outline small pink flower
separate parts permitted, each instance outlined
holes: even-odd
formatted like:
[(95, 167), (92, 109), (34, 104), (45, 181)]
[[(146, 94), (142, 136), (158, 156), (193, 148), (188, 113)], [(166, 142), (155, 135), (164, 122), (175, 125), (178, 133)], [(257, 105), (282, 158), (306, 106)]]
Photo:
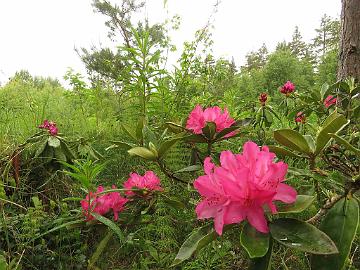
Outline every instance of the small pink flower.
[[(123, 185), (125, 189), (134, 189), (132, 188), (142, 189), (146, 191), (161, 191), (163, 190), (160, 185), (160, 180), (153, 171), (148, 171), (143, 175), (145, 176), (142, 176), (136, 173), (131, 173), (129, 178), (128, 179)], [(126, 195), (130, 196), (134, 196), (136, 194), (132, 191), (125, 191)]]
[(53, 136), (56, 136), (58, 133), (58, 127), (57, 129), (56, 125), (50, 125), (50, 127), (48, 129), (49, 133)]
[(48, 120), (44, 120), (44, 121), (40, 126), (39, 124), (38, 128), (43, 129), (47, 129), (50, 134), (50, 135), (55, 136), (58, 134), (58, 128), (56, 127), (56, 123), (52, 121), (49, 122)]
[(304, 113), (302, 112), (298, 112), (296, 116), (295, 121), (296, 122), (304, 124), (306, 121), (306, 117)]
[(204, 164), (205, 175), (198, 177), (194, 182), (194, 186), (198, 191), (202, 197), (202, 201), (196, 206), (196, 212), (198, 219), (214, 218), (215, 230), (220, 236), (223, 230), (223, 226), (227, 224), (238, 223), (246, 219), (254, 227), (259, 231), (265, 233), (269, 232), (267, 221), (264, 214), (263, 206), (267, 205), (273, 213), (278, 212), (273, 202), (278, 200), (287, 203), (293, 203), (296, 199), (296, 190), (289, 186), (281, 182), (285, 181), (288, 165), (282, 162), (274, 162), (275, 154), (270, 152), (267, 146), (263, 146), (261, 150), (254, 142), (245, 142), (242, 154), (234, 154), (229, 151), (223, 151), (220, 156), (220, 160), (221, 166), (217, 167), (212, 163), (209, 157), (206, 158)]
[[(86, 217), (87, 222), (95, 218), (90, 213), (96, 213), (100, 215), (106, 215), (112, 208), (115, 222), (118, 218), (118, 213), (124, 209), (124, 206), (128, 199), (122, 197), (119, 192), (112, 192), (104, 194), (98, 195), (100, 193), (104, 191), (104, 188), (100, 185), (95, 193), (89, 192), (85, 199), (80, 202), (83, 209), (83, 212)], [(117, 186), (112, 186), (113, 190)]]
[(328, 108), (332, 105), (335, 104), (337, 104), (337, 98), (332, 95), (330, 95), (324, 100), (324, 104), (326, 108)]
[(262, 106), (265, 106), (267, 99), (267, 93), (263, 92), (265, 93), (261, 93), (259, 97), (259, 100)]
[(295, 86), (291, 81), (287, 81), (280, 89), (280, 91), (281, 93), (287, 95), (285, 96), (289, 96), (293, 91), (294, 93), (295, 87)]
[[(202, 108), (200, 105), (197, 105), (192, 112), (191, 112), (187, 121), (186, 128), (193, 131), (193, 133), (198, 134), (203, 134), (202, 129), (206, 126), (207, 122), (211, 122), (215, 123), (216, 127), (216, 132), (221, 132), (223, 129), (231, 127), (235, 123), (234, 119), (230, 117), (228, 110), (225, 108), (223, 112), (221, 110), (218, 106), (210, 107), (204, 110)], [(231, 132), (224, 137), (229, 137), (234, 136), (237, 132)]]
[(42, 124), (38, 126), (38, 128), (43, 129), (48, 129), (50, 125), (49, 121), (46, 119), (45, 119)]

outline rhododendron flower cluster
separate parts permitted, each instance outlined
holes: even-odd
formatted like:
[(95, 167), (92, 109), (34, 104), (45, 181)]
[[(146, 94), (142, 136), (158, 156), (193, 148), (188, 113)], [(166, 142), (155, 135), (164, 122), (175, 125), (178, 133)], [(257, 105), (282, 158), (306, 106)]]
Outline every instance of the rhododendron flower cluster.
[[(191, 112), (187, 121), (186, 128), (193, 131), (193, 133), (197, 134), (201, 134), (203, 133), (202, 129), (206, 126), (207, 122), (211, 122), (215, 123), (216, 127), (216, 132), (219, 132), (223, 130), (232, 126), (236, 121), (232, 118), (230, 116), (226, 107), (222, 113), (221, 109), (218, 106), (210, 107), (203, 110), (201, 106), (197, 105), (192, 112)], [(235, 135), (235, 132), (231, 132), (224, 137), (230, 137)]]
[[(99, 186), (95, 193), (89, 192), (85, 199), (80, 202), (85, 216), (87, 221), (95, 219), (90, 213), (96, 213), (100, 215), (105, 215), (111, 210), (113, 210), (114, 220), (118, 220), (118, 213), (124, 209), (124, 206), (128, 199), (122, 197), (119, 192), (111, 192), (103, 194), (98, 194), (105, 191), (103, 187)], [(113, 185), (112, 188), (114, 189), (117, 187)]]
[(44, 120), (44, 121), (40, 126), (39, 124), (38, 128), (43, 129), (47, 129), (49, 133), (53, 136), (56, 136), (58, 133), (58, 129), (55, 122), (46, 120)]
[(286, 95), (287, 96), (291, 94), (295, 90), (295, 86), (291, 81), (287, 81), (280, 89), (280, 91), (281, 93)]
[(275, 154), (269, 151), (268, 147), (264, 146), (260, 149), (254, 142), (245, 142), (242, 154), (234, 154), (230, 151), (223, 151), (220, 156), (220, 160), (221, 166), (218, 167), (214, 165), (209, 157), (205, 158), (204, 167), (206, 175), (201, 176), (195, 180), (194, 185), (202, 197), (202, 201), (196, 206), (196, 212), (198, 219), (214, 218), (215, 230), (220, 235), (222, 234), (224, 225), (228, 224), (237, 223), (246, 220), (259, 231), (267, 234), (269, 230), (263, 207), (268, 206), (272, 213), (276, 213), (277, 211), (274, 201), (281, 201), (285, 203), (293, 203), (296, 199), (297, 193), (295, 189), (283, 183), (288, 167), (284, 162), (274, 162)]
[[(145, 176), (142, 176), (136, 173), (132, 173), (131, 172), (130, 177), (126, 182), (125, 181), (123, 186), (127, 189), (131, 189), (135, 188), (144, 190), (145, 192), (154, 191), (161, 191), (163, 190), (160, 185), (160, 180), (153, 171), (146, 171), (144, 175)], [(130, 197), (135, 195), (136, 194), (132, 191), (125, 191), (126, 195)]]
[(337, 103), (337, 98), (332, 95), (330, 95), (324, 100), (324, 104), (326, 108), (328, 108), (332, 105)]
[(300, 111), (301, 112), (298, 112), (296, 116), (295, 121), (296, 122), (304, 124), (306, 121), (306, 117), (304, 113)]
[(267, 100), (267, 93), (261, 93), (259, 97), (259, 100), (262, 106), (265, 106), (265, 104)]

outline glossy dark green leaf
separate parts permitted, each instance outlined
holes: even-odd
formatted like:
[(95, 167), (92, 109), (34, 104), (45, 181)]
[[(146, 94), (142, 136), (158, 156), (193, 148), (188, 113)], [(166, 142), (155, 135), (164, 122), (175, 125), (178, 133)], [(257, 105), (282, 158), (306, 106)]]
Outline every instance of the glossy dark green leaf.
[(303, 211), (309, 207), (311, 205), (315, 198), (314, 196), (304, 195), (297, 195), (296, 201), (294, 203), (290, 204), (279, 203), (275, 206), (277, 206), (278, 213), (299, 213)]
[(250, 257), (250, 258), (254, 258), (261, 257), (265, 256), (269, 248), (269, 234), (267, 234), (259, 232), (253, 227), (248, 223), (246, 223), (243, 228), (240, 237), (240, 242), (243, 247), (247, 252)]
[(300, 151), (298, 152), (309, 154), (310, 152), (310, 148), (305, 138), (299, 132), (289, 129), (281, 129), (283, 130), (278, 130), (274, 131), (274, 136), (275, 140), (284, 146), (285, 146), (293, 150)]
[(252, 259), (251, 262), (249, 269), (250, 270), (271, 270), (272, 251), (273, 249), (273, 241), (271, 237), (270, 236), (269, 243), (269, 247), (267, 252), (265, 256), (258, 258)]
[(339, 254), (327, 255), (317, 255), (312, 257), (311, 261), (312, 269), (321, 270), (340, 270), (344, 269), (346, 261), (349, 255), (354, 238), (356, 234), (359, 222), (359, 204), (355, 198), (347, 199), (343, 198), (338, 202), (329, 210), (319, 228), (326, 233), (334, 242), (339, 250)]
[(52, 147), (56, 148), (60, 146), (60, 140), (57, 138), (53, 136), (49, 136), (48, 141), (48, 145)]
[(270, 231), (273, 238), (281, 244), (291, 248), (298, 249), (302, 251), (314, 254), (333, 254), (338, 252), (338, 251), (333, 241), (323, 232), (318, 229), (314, 226), (302, 221), (296, 219), (288, 218), (281, 218), (274, 221), (270, 224)]
[(330, 141), (331, 137), (328, 133), (336, 133), (343, 129), (349, 122), (345, 117), (345, 116), (338, 114), (335, 110), (324, 122), (324, 123), (317, 136), (316, 141), (316, 146), (315, 155), (318, 155), (326, 146), (329, 141)]
[(195, 229), (181, 246), (172, 264), (172, 266), (174, 266), (179, 264), (188, 259), (196, 252), (217, 238), (217, 234), (213, 228), (213, 224), (209, 224), (199, 228)]
[(148, 160), (155, 160), (157, 157), (155, 153), (154, 153), (150, 150), (144, 147), (135, 147), (129, 150), (128, 149), (128, 153), (132, 156), (136, 155), (137, 156), (141, 157)]

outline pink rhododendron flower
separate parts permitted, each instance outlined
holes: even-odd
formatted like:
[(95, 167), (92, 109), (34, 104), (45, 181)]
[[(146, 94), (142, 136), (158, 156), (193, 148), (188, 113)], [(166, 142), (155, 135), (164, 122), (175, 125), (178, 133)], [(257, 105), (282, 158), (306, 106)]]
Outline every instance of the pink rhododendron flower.
[[(206, 108), (204, 111), (201, 106), (197, 105), (192, 112), (191, 112), (187, 121), (186, 128), (193, 131), (196, 134), (202, 134), (202, 129), (206, 126), (207, 122), (211, 122), (215, 123), (216, 127), (216, 132), (219, 132), (226, 128), (231, 127), (236, 121), (232, 118), (230, 116), (226, 107), (222, 113), (221, 108), (217, 106)], [(231, 132), (224, 137), (230, 137), (235, 135), (235, 132)]]
[(217, 167), (212, 163), (209, 157), (206, 158), (204, 164), (205, 175), (201, 176), (195, 180), (194, 185), (202, 197), (202, 201), (196, 206), (196, 212), (198, 219), (214, 218), (215, 230), (220, 236), (223, 230), (223, 226), (227, 224), (238, 223), (246, 219), (254, 227), (259, 231), (265, 233), (269, 232), (267, 221), (264, 214), (263, 206), (267, 205), (273, 214), (277, 212), (274, 201), (281, 201), (287, 203), (293, 203), (296, 199), (297, 193), (295, 189), (283, 183), (288, 167), (284, 162), (274, 162), (275, 154), (270, 152), (267, 146), (263, 146), (261, 150), (254, 142), (245, 142), (242, 154), (234, 154), (230, 151), (222, 151), (220, 159), (221, 166)]
[(280, 91), (281, 93), (286, 95), (287, 96), (295, 90), (295, 86), (291, 81), (287, 81), (280, 89)]
[(49, 133), (53, 136), (56, 136), (58, 133), (58, 128), (56, 127), (56, 123), (52, 121), (50, 123), (48, 120), (44, 120), (44, 121), (40, 126), (39, 124), (38, 128), (43, 129), (47, 129)]
[[(96, 213), (100, 215), (104, 215), (112, 209), (114, 216), (114, 220), (118, 220), (118, 213), (124, 209), (124, 206), (128, 199), (122, 197), (119, 192), (112, 192), (99, 195), (99, 193), (104, 192), (104, 188), (101, 186), (99, 186), (95, 193), (89, 192), (85, 199), (80, 202), (83, 209), (83, 212), (86, 217), (87, 221), (95, 219), (90, 213)], [(112, 188), (114, 189), (117, 187), (113, 185)]]
[(296, 116), (295, 121), (296, 122), (304, 124), (306, 121), (306, 117), (304, 113), (300, 111), (301, 112), (298, 112)]
[(328, 108), (332, 105), (337, 103), (337, 98), (331, 95), (330, 95), (324, 100), (324, 104), (326, 108)]
[[(132, 173), (130, 174), (130, 178), (125, 182), (124, 183), (124, 188), (129, 189), (137, 188), (138, 189), (143, 189), (147, 191), (161, 191), (163, 190), (160, 185), (160, 180), (153, 171), (148, 171), (146, 172), (145, 172), (144, 176), (142, 176), (136, 173)], [(126, 195), (131, 196), (135, 195), (136, 194), (132, 191), (125, 191)]]
[(267, 100), (267, 93), (261, 93), (259, 97), (259, 100), (262, 106), (265, 106), (265, 104)]

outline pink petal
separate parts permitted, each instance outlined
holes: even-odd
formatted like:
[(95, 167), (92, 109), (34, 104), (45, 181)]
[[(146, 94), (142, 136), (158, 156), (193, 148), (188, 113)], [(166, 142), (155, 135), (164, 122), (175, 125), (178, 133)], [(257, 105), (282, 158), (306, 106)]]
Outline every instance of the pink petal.
[(292, 203), (296, 201), (296, 199), (297, 193), (295, 189), (288, 185), (281, 183), (280, 183), (277, 188), (277, 193), (274, 197), (273, 200), (279, 200), (286, 203)]
[(248, 209), (247, 214), (247, 218), (250, 224), (260, 232), (267, 233), (269, 232), (269, 227), (268, 229), (267, 221), (265, 218), (264, 214), (264, 210), (259, 206), (253, 206), (249, 208)]
[(227, 209), (224, 216), (224, 224), (227, 224), (238, 223), (242, 221), (246, 218), (246, 211), (243, 206), (239, 203), (230, 203), (227, 207)]

